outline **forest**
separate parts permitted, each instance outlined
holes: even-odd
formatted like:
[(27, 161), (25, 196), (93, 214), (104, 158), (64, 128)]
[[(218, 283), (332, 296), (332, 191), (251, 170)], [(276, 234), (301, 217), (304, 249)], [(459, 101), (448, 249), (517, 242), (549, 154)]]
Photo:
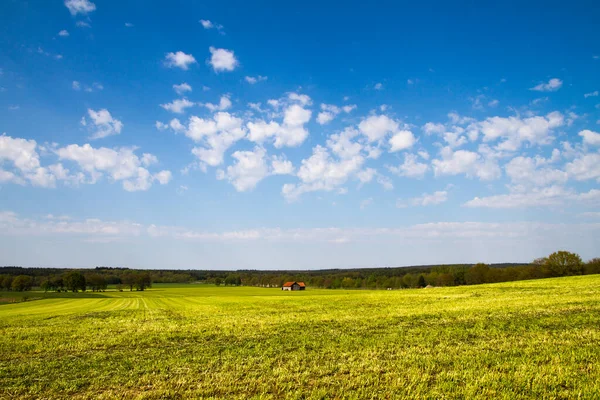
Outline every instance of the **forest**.
[(143, 291), (154, 283), (202, 283), (229, 286), (280, 287), (285, 281), (304, 281), (308, 287), (331, 289), (391, 289), (414, 288), (430, 286), (455, 286), (537, 279), (566, 276), (596, 274), (600, 273), (600, 257), (584, 262), (578, 254), (565, 251), (558, 251), (546, 257), (537, 259), (527, 264), (466, 264), (400, 267), (290, 271), (282, 270), (246, 270), (228, 271), (206, 270), (141, 270), (125, 268), (100, 266), (90, 269), (0, 267), (0, 290), (26, 291), (36, 287), (46, 291), (103, 291), (110, 285), (114, 285), (117, 290)]

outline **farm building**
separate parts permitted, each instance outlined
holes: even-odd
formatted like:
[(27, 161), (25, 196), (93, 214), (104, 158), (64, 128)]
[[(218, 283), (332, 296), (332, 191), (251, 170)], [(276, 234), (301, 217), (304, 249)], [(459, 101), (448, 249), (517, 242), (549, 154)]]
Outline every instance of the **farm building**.
[(292, 291), (299, 290), (305, 290), (306, 287), (304, 282), (287, 282), (282, 286), (282, 290), (288, 290)]

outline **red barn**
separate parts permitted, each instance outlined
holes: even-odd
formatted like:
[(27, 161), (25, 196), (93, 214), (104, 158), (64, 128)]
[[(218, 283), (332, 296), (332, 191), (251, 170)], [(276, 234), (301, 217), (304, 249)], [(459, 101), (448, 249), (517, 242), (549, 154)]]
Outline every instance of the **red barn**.
[(282, 290), (288, 290), (292, 291), (301, 290), (305, 290), (306, 286), (304, 282), (287, 282), (282, 286)]

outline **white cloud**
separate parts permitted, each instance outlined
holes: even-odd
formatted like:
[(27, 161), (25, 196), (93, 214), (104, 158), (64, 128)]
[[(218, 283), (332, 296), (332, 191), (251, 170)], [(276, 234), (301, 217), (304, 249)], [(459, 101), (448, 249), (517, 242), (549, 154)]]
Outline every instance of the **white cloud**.
[(128, 28), (134, 27), (134, 24), (132, 23), (127, 22), (123, 24), (125, 25), (124, 26)]
[(184, 98), (180, 99), (173, 100), (171, 103), (162, 104), (159, 106), (166, 110), (175, 113), (180, 114), (184, 113), (185, 109), (191, 107), (195, 105), (196, 104)]
[(242, 192), (254, 189), (258, 183), (266, 177), (269, 173), (268, 165), (265, 159), (266, 153), (264, 148), (258, 147), (251, 151), (236, 151), (231, 156), (237, 161), (231, 166), (227, 167), (226, 171), (221, 177), (227, 178), (233, 185), (237, 191)]
[(85, 15), (96, 10), (96, 5), (88, 0), (65, 0), (64, 4), (68, 9), (70, 13), (74, 16), (78, 14), (82, 14)]
[(223, 30), (224, 28), (222, 25), (218, 24), (215, 23), (209, 20), (200, 19), (202, 20), (198, 21), (200, 22), (204, 29), (216, 29), (220, 32), (218, 33), (224, 34)]
[(291, 162), (282, 157), (273, 157), (271, 164), (271, 168), (269, 168), (266, 157), (266, 150), (261, 147), (255, 147), (254, 151), (236, 151), (231, 155), (236, 161), (224, 171), (218, 171), (217, 174), (218, 179), (226, 179), (231, 182), (237, 191), (241, 192), (253, 190), (259, 182), (268, 176), (273, 175), (284, 175), (293, 173), (293, 167)]
[(565, 123), (563, 115), (559, 112), (555, 111), (548, 114), (544, 117), (540, 116), (536, 116), (527, 118), (513, 117), (504, 118), (502, 117), (490, 117), (483, 121), (470, 124), (468, 130), (474, 132), (474, 136), (482, 132), (484, 142), (494, 141), (500, 138), (505, 140), (497, 145), (497, 150), (511, 151), (515, 151), (519, 149), (523, 142), (525, 142), (535, 145), (547, 144), (553, 139), (550, 135), (554, 129), (561, 126)]
[(91, 28), (91, 24), (85, 21), (77, 21), (75, 25), (78, 27), (83, 28)]
[(373, 168), (366, 168), (356, 173), (357, 180), (358, 179), (359, 180), (361, 184), (370, 183), (377, 174), (377, 171)]
[(543, 188), (535, 188), (530, 191), (515, 191), (508, 194), (491, 196), (481, 198), (477, 197), (463, 204), (467, 207), (506, 208), (545, 207), (560, 206), (574, 202), (583, 203), (593, 203), (597, 204), (600, 200), (600, 190), (593, 189), (585, 193), (577, 193), (571, 190), (567, 190), (560, 186), (551, 186)]
[(155, 156), (149, 153), (144, 153), (141, 159), (141, 162), (144, 167), (147, 167), (154, 164), (158, 163), (158, 158)]
[(307, 159), (302, 160), (301, 165), (298, 171), (297, 175), (301, 182), (298, 184), (285, 184), (282, 189), (282, 193), (288, 201), (294, 201), (304, 193), (321, 190), (330, 191), (336, 189), (342, 185), (353, 175), (359, 171), (364, 161), (364, 157), (360, 156), (355, 156), (351, 158), (336, 161), (332, 159), (327, 149), (319, 145), (313, 148), (313, 154)]
[(169, 170), (164, 170), (154, 174), (153, 178), (159, 182), (162, 185), (168, 184), (172, 178), (172, 174)]
[(381, 83), (376, 83), (373, 88), (376, 90), (382, 90), (383, 88), (383, 84)]
[[(113, 118), (108, 109), (101, 109), (97, 111), (88, 108), (88, 115), (93, 125), (92, 134), (89, 139), (98, 139), (108, 137), (108, 136), (120, 134), (124, 124), (120, 120)], [(85, 125), (87, 126), (87, 121)]]
[(499, 100), (495, 99), (493, 100), (491, 100), (488, 104), (489, 107), (494, 107), (498, 106), (499, 102)]
[(406, 130), (402, 130), (393, 134), (389, 141), (391, 147), (390, 152), (396, 152), (402, 150), (408, 149), (408, 148), (412, 147), (416, 140), (414, 136), (411, 131)]
[[(48, 187), (55, 187), (55, 179), (45, 168), (40, 165), (39, 155), (36, 150), (37, 144), (35, 140), (28, 140), (20, 138), (13, 138), (4, 134), (0, 136), (0, 181), (16, 183), (23, 185), (28, 181), (35, 186)], [(15, 171), (7, 171), (2, 169), (4, 162), (10, 162), (14, 167)]]
[(242, 125), (242, 119), (236, 117), (226, 112), (219, 112), (214, 114), (212, 119), (203, 119), (193, 115), (190, 119), (187, 131), (185, 133), (188, 137), (195, 141), (203, 144), (203, 146), (193, 148), (192, 153), (199, 158), (201, 162), (213, 167), (222, 164), (224, 153), (236, 142), (245, 136), (246, 132)]
[[(81, 171), (72, 172), (60, 163), (56, 163), (45, 167), (41, 166), (36, 141), (14, 138), (3, 135), (0, 139), (0, 165), (6, 166), (8, 161), (13, 167), (13, 171), (0, 170), (0, 181), (16, 183), (23, 185), (27, 182), (35, 186), (50, 188), (54, 188), (59, 180), (69, 185), (78, 185), (83, 183), (94, 184), (106, 173), (114, 181), (122, 181), (125, 190), (145, 190), (151, 186), (151, 180), (150, 173), (144, 168), (157, 163), (158, 159), (151, 154), (146, 153), (140, 158), (135, 155), (133, 148), (124, 148), (115, 150), (104, 148), (95, 149), (88, 144), (81, 146), (75, 144), (60, 148), (53, 146), (50, 154), (45, 146), (40, 148), (46, 155), (55, 154), (61, 161), (74, 161)], [(164, 184), (170, 180), (170, 172), (162, 171), (154, 177)]]
[(141, 158), (134, 154), (135, 149), (131, 148), (110, 149), (102, 147), (100, 148), (94, 148), (88, 144), (81, 146), (74, 144), (59, 148), (55, 151), (59, 159), (74, 162), (87, 174), (87, 180), (83, 183), (95, 183), (106, 174), (113, 181), (121, 181), (124, 189), (128, 191), (139, 191), (148, 190), (151, 186), (154, 179), (158, 180), (162, 184), (167, 184), (171, 176), (169, 171), (161, 171), (153, 177), (150, 173), (143, 165), (152, 164), (159, 161), (152, 155), (147, 153)]
[(569, 176), (569, 177), (578, 181), (583, 181), (592, 179), (596, 179), (600, 184), (600, 154), (596, 153), (589, 154), (581, 154), (571, 162), (565, 165), (565, 169)]
[(320, 112), (317, 117), (317, 122), (322, 125), (324, 125), (332, 121), (335, 117), (336, 116), (332, 113), (328, 112)]
[(475, 176), (482, 180), (491, 180), (499, 178), (501, 174), (500, 168), (491, 160), (485, 160), (478, 154), (474, 152), (463, 150), (454, 151), (449, 147), (445, 147), (440, 152), (442, 158), (433, 160), (432, 165), (435, 176), (464, 174), (469, 177)]
[(168, 67), (177, 67), (183, 70), (188, 70), (190, 65), (197, 63), (196, 59), (190, 54), (187, 54), (181, 51), (177, 51), (176, 53), (171, 52), (166, 54), (165, 59), (165, 65)]
[(354, 104), (350, 105), (346, 105), (342, 107), (342, 108), (345, 113), (349, 113), (356, 109), (358, 107)]
[(233, 71), (239, 64), (239, 63), (235, 56), (233, 51), (217, 48), (211, 46), (209, 49), (211, 56), (210, 60), (207, 61), (213, 68), (215, 72), (228, 71)]
[(430, 194), (424, 193), (420, 196), (411, 199), (411, 204), (415, 206), (420, 206), (437, 205), (447, 201), (447, 191), (437, 191)]
[(169, 126), (166, 124), (159, 121), (156, 121), (155, 124), (156, 129), (162, 131), (166, 130)]
[(559, 90), (562, 86), (563, 85), (563, 81), (557, 78), (552, 78), (546, 83), (541, 83), (530, 89), (530, 90), (544, 92), (551, 92)]
[(292, 162), (286, 159), (282, 156), (273, 156), (271, 163), (272, 175), (284, 175), (293, 174), (294, 170)]
[(360, 154), (363, 149), (363, 145), (353, 140), (355, 138), (359, 135), (358, 131), (349, 127), (342, 131), (342, 132), (330, 135), (327, 141), (327, 145), (335, 155), (343, 159), (351, 158)]
[(427, 122), (422, 128), (425, 133), (429, 135), (434, 134), (443, 134), (446, 130), (446, 128), (444, 124), (439, 123)]
[[(311, 99), (308, 95), (295, 93), (296, 92), (292, 92), (288, 94), (288, 99), (291, 101), (297, 102), (301, 104), (303, 106), (311, 105), (312, 104), (312, 100)], [(271, 104), (271, 100), (269, 100), (269, 104)], [(275, 104), (277, 103), (272, 103)]]
[(258, 75), (257, 77), (245, 76), (244, 80), (245, 79), (249, 84), (255, 84), (259, 82), (265, 81), (269, 78), (265, 76)]
[(58, 35), (62, 37), (67, 37), (69, 36), (69, 32), (68, 31), (63, 29), (64, 30), (59, 31)]
[(522, 185), (545, 186), (557, 183), (565, 183), (569, 177), (566, 172), (556, 169), (545, 167), (539, 168), (540, 164), (536, 162), (533, 158), (520, 156), (513, 159), (505, 165), (506, 174), (514, 183)]
[(359, 130), (368, 138), (369, 142), (372, 142), (380, 140), (388, 134), (398, 131), (399, 127), (399, 123), (391, 119), (385, 115), (374, 115), (362, 120), (358, 126)]
[(192, 91), (192, 87), (188, 84), (184, 82), (178, 85), (179, 84), (175, 84), (174, 83), (173, 88), (177, 94), (182, 95), (187, 92), (191, 92)]
[(76, 81), (73, 81), (72, 84), (72, 89), (77, 91), (81, 90), (81, 87), (80, 82)]
[(214, 27), (213, 23), (209, 20), (205, 20), (201, 19), (199, 22), (201, 23), (205, 30), (206, 29), (210, 29)]
[(278, 148), (285, 147), (294, 147), (302, 144), (308, 135), (308, 132), (304, 126), (311, 118), (312, 112), (304, 108), (298, 104), (291, 104), (285, 109), (282, 123), (280, 124), (274, 121), (267, 122), (263, 120), (259, 120), (252, 122), (248, 122), (247, 126), (249, 131), (248, 139), (254, 142), (261, 143), (270, 138), (274, 138), (274, 146)]
[(583, 143), (586, 144), (594, 146), (600, 146), (600, 133), (595, 132), (590, 130), (584, 130), (579, 132), (579, 137), (580, 135), (583, 139)]
[(429, 167), (427, 164), (418, 162), (417, 156), (413, 154), (406, 154), (404, 158), (404, 163), (396, 167), (397, 166), (389, 166), (387, 167), (389, 171), (397, 175), (406, 177), (411, 178), (423, 178)]
[(223, 95), (220, 99), (219, 104), (207, 103), (200, 103), (200, 105), (205, 107), (211, 111), (211, 112), (222, 111), (229, 109), (232, 105), (232, 103), (229, 97), (229, 95)]
[(584, 98), (593, 97), (597, 97), (599, 95), (599, 91), (595, 90), (597, 91), (595, 91), (588, 93), (584, 94)]

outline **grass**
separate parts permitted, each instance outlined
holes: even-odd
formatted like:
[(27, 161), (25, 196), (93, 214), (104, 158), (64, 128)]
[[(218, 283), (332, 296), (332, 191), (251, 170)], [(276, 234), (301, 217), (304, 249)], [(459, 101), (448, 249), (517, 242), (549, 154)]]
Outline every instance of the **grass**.
[[(147, 292), (109, 291), (97, 294), (59, 294), (27, 293), (41, 300), (0, 305), (0, 398), (145, 398), (486, 398), (504, 399), (523, 398), (600, 398), (600, 275), (462, 287), (389, 291), (356, 291), (308, 290), (304, 292), (285, 292), (275, 289), (241, 287), (229, 288), (200, 285), (158, 285)], [(14, 295), (0, 292), (2, 299)]]

